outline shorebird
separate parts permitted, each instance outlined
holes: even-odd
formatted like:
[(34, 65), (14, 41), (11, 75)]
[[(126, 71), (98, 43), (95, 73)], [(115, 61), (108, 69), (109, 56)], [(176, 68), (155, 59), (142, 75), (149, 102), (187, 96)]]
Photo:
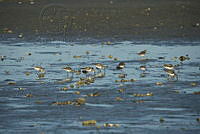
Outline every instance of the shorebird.
[(140, 52), (137, 54), (140, 56), (145, 56), (145, 55), (147, 51), (148, 50), (144, 50)]
[(74, 71), (71, 67), (68, 66), (63, 68), (67, 73), (67, 77), (68, 75), (68, 73), (72, 73), (72, 76)]
[(1, 61), (5, 60), (6, 56), (0, 56)]
[(168, 77), (172, 78), (176, 78), (178, 81), (178, 77), (174, 70), (165, 69), (164, 71), (168, 74)]
[(124, 62), (121, 62), (117, 65), (116, 69), (123, 69), (125, 67), (125, 63)]
[(94, 66), (95, 64), (96, 69), (102, 71), (100, 70), (105, 70), (105, 66), (103, 64), (99, 63), (95, 63)]
[(34, 68), (36, 71), (43, 72), (44, 74), (45, 70), (43, 67), (40, 66), (35, 66)]
[(173, 68), (175, 67), (171, 64), (165, 64), (163, 65), (164, 69), (171, 70), (175, 69)]
[(67, 67), (62, 68), (67, 72), (73, 72), (73, 69), (72, 68), (67, 66)]
[(184, 56), (180, 56), (179, 59), (181, 62), (186, 61), (184, 60), (189, 60), (190, 59), (188, 55)]
[(93, 67), (84, 67), (86, 68), (81, 68), (82, 72), (82, 73), (86, 74), (90, 72), (93, 72), (94, 74), (95, 70)]
[(142, 65), (141, 67), (140, 65), (140, 70), (145, 71), (146, 71), (146, 66)]

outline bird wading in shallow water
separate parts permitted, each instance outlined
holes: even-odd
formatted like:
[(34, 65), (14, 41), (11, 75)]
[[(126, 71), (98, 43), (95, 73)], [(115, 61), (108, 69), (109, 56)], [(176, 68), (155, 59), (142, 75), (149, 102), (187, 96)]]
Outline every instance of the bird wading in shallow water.
[(44, 73), (45, 71), (46, 70), (42, 67), (40, 66), (36, 66), (33, 68), (37, 71)]
[(146, 71), (146, 66), (142, 65), (141, 67), (140, 65), (140, 70), (145, 71)]
[(190, 60), (189, 56), (187, 55), (185, 56), (180, 56), (179, 59), (181, 62), (181, 63), (186, 60)]
[(165, 64), (163, 65), (164, 69), (173, 70), (174, 68), (175, 67), (171, 64)]
[(102, 64), (100, 63), (96, 63), (94, 64), (97, 70), (100, 70), (101, 73), (101, 70), (105, 70), (106, 67)]
[(121, 69), (125, 68), (125, 63), (124, 62), (120, 62), (117, 66), (116, 69)]
[(68, 73), (72, 73), (72, 77), (73, 75), (74, 70), (70, 67), (68, 66), (63, 68), (67, 73), (67, 77), (68, 75)]
[(145, 56), (145, 55), (147, 51), (148, 50), (144, 50), (140, 52), (137, 54), (140, 56)]
[(82, 73), (86, 74), (91, 73), (95, 73), (95, 69), (92, 67), (84, 67), (86, 68), (81, 68), (82, 72)]
[(164, 69), (164, 70), (168, 75), (168, 79), (175, 79), (175, 77), (177, 81), (178, 79), (178, 77), (174, 70)]

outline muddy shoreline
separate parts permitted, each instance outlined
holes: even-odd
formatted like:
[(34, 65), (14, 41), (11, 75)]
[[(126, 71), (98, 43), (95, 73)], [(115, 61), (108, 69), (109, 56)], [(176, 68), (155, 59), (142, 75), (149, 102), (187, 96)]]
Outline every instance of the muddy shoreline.
[(19, 1), (13, 0), (1, 0), (0, 5), (0, 28), (1, 38), (17, 37), (21, 34), (20, 38), (32, 38), (40, 36), (51, 38), (74, 38), (76, 39), (89, 37), (98, 39), (107, 38), (118, 40), (129, 39), (177, 39), (199, 39), (200, 31), (199, 22), (200, 24), (200, 3), (196, 0), (191, 1), (189, 0), (146, 0), (100, 0), (102, 1), (96, 0), (70, 0), (66, 1), (62, 0), (55, 1), (51, 0), (43, 0), (27, 1), (23, 0)]

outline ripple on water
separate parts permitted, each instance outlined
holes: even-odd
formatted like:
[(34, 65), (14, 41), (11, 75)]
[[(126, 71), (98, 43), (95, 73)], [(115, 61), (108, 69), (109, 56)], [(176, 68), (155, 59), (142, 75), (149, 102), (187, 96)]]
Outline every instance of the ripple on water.
[(150, 109), (153, 109), (151, 110), (162, 111), (184, 111), (186, 109), (182, 108), (169, 108), (159, 107), (155, 107)]
[(85, 103), (86, 106), (99, 107), (112, 108), (114, 107), (114, 105), (104, 104), (95, 104), (89, 103)]
[(21, 104), (12, 103), (8, 103), (7, 106), (14, 108), (22, 108), (31, 107), (31, 105)]

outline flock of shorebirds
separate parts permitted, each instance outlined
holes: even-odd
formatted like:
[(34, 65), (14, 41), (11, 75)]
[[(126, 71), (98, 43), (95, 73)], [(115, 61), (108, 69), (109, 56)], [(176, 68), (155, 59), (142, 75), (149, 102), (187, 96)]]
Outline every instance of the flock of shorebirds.
[[(74, 73), (78, 75), (80, 75), (82, 73), (86, 75), (86, 76), (90, 76), (91, 74), (95, 75), (96, 72), (100, 72), (104, 71), (105, 74), (105, 68), (106, 70), (107, 66), (102, 64), (103, 63), (94, 63), (93, 66), (88, 66), (78, 69), (80, 70), (75, 70), (73, 69), (69, 66), (64, 67), (63, 70), (65, 70), (67, 73), (67, 78), (69, 75), (69, 73), (73, 75), (71, 75), (72, 78)], [(178, 80), (178, 76), (176, 72), (175, 73), (175, 68), (181, 64), (174, 65), (170, 64), (164, 64), (163, 66), (163, 70), (165, 71), (167, 75), (167, 79), (170, 80)], [(34, 69), (41, 73), (46, 73), (45, 68), (44, 68), (40, 66), (35, 66)], [(119, 62), (119, 63), (116, 67), (117, 70), (121, 70), (125, 68), (125, 62)], [(183, 61), (188, 60), (190, 59), (188, 55), (184, 56), (182, 56), (178, 57), (179, 60), (182, 65), (182, 63)], [(137, 53), (137, 54), (142, 57), (146, 55), (147, 51), (148, 50), (144, 50)], [(148, 68), (144, 65), (142, 65), (139, 67), (141, 71), (145, 72), (147, 69)], [(124, 78), (128, 75), (126, 74), (119, 74), (118, 78)]]

